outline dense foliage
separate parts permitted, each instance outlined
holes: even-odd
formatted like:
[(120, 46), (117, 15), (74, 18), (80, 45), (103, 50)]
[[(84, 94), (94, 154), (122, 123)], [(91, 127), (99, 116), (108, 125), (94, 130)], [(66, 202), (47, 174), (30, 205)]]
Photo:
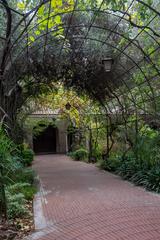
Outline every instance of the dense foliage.
[[(117, 116), (115, 114), (108, 116), (106, 111), (106, 107), (90, 99), (85, 95), (78, 96), (73, 90), (67, 90), (61, 86), (59, 86), (59, 91), (52, 93), (41, 95), (36, 102), (37, 106), (49, 108), (56, 112), (59, 112), (59, 118), (67, 118), (71, 123), (68, 130), (74, 137), (73, 145), (71, 146), (69, 155), (74, 159), (90, 162), (98, 162), (101, 168), (114, 172), (139, 185), (143, 185), (147, 189), (159, 192), (159, 187), (160, 181), (159, 177), (160, 155), (160, 144), (159, 146), (160, 139), (159, 126), (157, 121), (154, 121), (151, 115), (145, 115), (125, 114), (126, 122), (125, 126), (121, 115)], [(66, 104), (70, 103), (69, 109), (66, 108)]]
[(33, 154), (30, 150), (23, 146), (18, 146), (13, 143), (9, 138), (2, 128), (0, 130), (0, 189), (0, 220), (14, 219), (17, 217), (21, 217), (27, 214), (32, 214), (28, 210), (27, 206), (27, 202), (33, 199), (34, 193), (36, 192), (36, 188), (33, 185), (34, 178), (35, 176), (33, 170), (26, 168), (33, 160)]
[(81, 161), (87, 161), (88, 157), (88, 153), (86, 149), (82, 148), (77, 149), (79, 150), (75, 150), (75, 151), (70, 153), (69, 156), (71, 156), (74, 160)]
[[(131, 181), (137, 185), (144, 186), (148, 190), (154, 191), (158, 193), (160, 192), (160, 144), (160, 135), (159, 131), (151, 129), (150, 127), (146, 126), (144, 132), (144, 123), (138, 136), (136, 136), (136, 142), (132, 135), (132, 141), (135, 141), (134, 145), (125, 152), (124, 151), (124, 145), (122, 148), (122, 143), (116, 142), (116, 148), (112, 152), (109, 158), (105, 161), (101, 159), (98, 164), (100, 168), (117, 173), (124, 178)], [(123, 133), (118, 133), (121, 134)]]

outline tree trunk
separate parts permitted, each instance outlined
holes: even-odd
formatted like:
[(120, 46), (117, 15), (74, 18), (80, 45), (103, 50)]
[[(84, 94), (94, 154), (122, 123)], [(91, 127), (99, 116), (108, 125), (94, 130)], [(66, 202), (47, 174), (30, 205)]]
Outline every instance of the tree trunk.
[(14, 91), (14, 93), (10, 96), (5, 96), (5, 95), (1, 89), (0, 107), (0, 121), (3, 126), (10, 137), (14, 142), (19, 144), (23, 142), (23, 137), (22, 130), (18, 124), (17, 119), (17, 112), (21, 102), (21, 97), (19, 93), (20, 92)]
[(13, 124), (15, 117), (15, 102), (13, 97), (11, 96), (6, 96), (6, 93), (4, 83), (1, 83), (0, 86), (0, 122), (1, 124), (6, 130), (9, 135), (13, 135), (11, 133), (13, 129)]

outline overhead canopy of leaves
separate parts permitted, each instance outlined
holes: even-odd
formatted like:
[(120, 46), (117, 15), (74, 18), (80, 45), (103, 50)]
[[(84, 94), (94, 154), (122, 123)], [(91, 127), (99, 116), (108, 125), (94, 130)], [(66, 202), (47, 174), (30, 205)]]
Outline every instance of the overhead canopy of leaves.
[[(0, 87), (4, 101), (0, 102), (3, 113), (8, 113), (10, 102), (14, 103), (16, 113), (30, 96), (35, 96), (49, 88), (55, 88), (53, 83), (59, 81), (69, 88), (71, 87), (75, 89), (79, 92), (84, 92), (104, 105), (109, 113), (137, 112), (142, 113), (157, 114), (159, 107), (159, 83), (160, 69), (159, 46), (160, 28), (159, 30), (160, 18), (160, 3), (156, 0), (146, 0), (145, 2), (140, 0), (100, 0), (95, 1), (71, 0), (67, 1), (57, 0), (45, 0), (41, 1), (35, 0), (16, 0), (12, 1), (0, 0), (1, 7), (0, 50), (1, 70)], [(102, 60), (109, 57), (113, 59), (114, 63), (110, 72), (105, 72), (104, 67), (101, 63)]]

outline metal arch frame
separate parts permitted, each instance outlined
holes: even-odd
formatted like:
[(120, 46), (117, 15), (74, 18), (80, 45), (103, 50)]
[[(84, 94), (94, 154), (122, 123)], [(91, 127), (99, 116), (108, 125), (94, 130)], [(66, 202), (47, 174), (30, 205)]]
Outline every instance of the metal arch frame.
[[(133, 101), (130, 99), (134, 104), (136, 110), (136, 106), (138, 106), (134, 100)], [(123, 82), (125, 84), (126, 84), (124, 80)], [(120, 96), (124, 94), (122, 92), (122, 94)], [(130, 90), (129, 87), (128, 90)], [(119, 97), (118, 94), (117, 97)], [(144, 103), (144, 101), (141, 102)], [(131, 91), (130, 93), (132, 94)], [(140, 94), (142, 95), (141, 92)], [(112, 101), (111, 99), (110, 101)], [(129, 99), (129, 98), (128, 97), (128, 99)], [(132, 99), (133, 99), (133, 98), (132, 97)], [(112, 104), (113, 104), (113, 103), (112, 102)], [(143, 108), (143, 110), (144, 110), (144, 109)]]
[[(118, 32), (110, 30), (109, 28), (105, 27), (101, 27), (97, 25), (93, 25), (92, 28), (94, 28), (104, 30), (110, 31), (110, 32), (118, 35), (125, 39), (125, 40), (130, 41), (130, 39), (122, 34)], [(132, 42), (132, 44), (138, 48), (143, 54), (146, 58), (147, 56), (150, 62), (152, 62), (152, 61), (149, 56), (149, 54), (148, 56), (140, 45), (136, 44), (136, 42)], [(63, 24), (59, 24), (61, 25), (58, 25), (58, 27), (61, 26), (59, 27), (67, 28), (67, 29), (72, 27), (75, 28), (79, 28), (83, 27), (87, 28), (89, 26), (85, 25), (76, 25), (68, 26), (68, 27)], [(41, 35), (36, 38), (35, 41), (39, 40), (40, 38), (45, 36), (47, 34), (45, 33)], [(59, 31), (57, 30), (51, 30), (47, 33), (49, 34), (53, 32)], [(25, 45), (24, 50), (26, 47)], [(18, 56), (19, 58), (19, 55)]]
[[(30, 11), (26, 14), (25, 13), (24, 18), (28, 17), (29, 15), (35, 11), (35, 14), (34, 13), (33, 17), (30, 22), (31, 22), (35, 15), (39, 8), (43, 5), (49, 2), (51, 0), (43, 0), (39, 5)], [(151, 10), (155, 12), (157, 15), (160, 15), (160, 13), (159, 13), (153, 8), (143, 2), (139, 0), (134, 0), (136, 1), (146, 6)], [(105, 0), (102, 0), (102, 1), (98, 10), (97, 9), (94, 11), (99, 12), (100, 12), (101, 6), (103, 5), (104, 1)], [(127, 10), (126, 12), (123, 13), (123, 17), (122, 15), (121, 17), (116, 15), (118, 17), (120, 17), (120, 22), (123, 18), (124, 19), (125, 14), (127, 14)], [(1, 0), (1, 4), (6, 7), (5, 0)], [(12, 11), (13, 11), (13, 9), (9, 7)], [(21, 22), (25, 19), (23, 19), (19, 22)], [(133, 0), (132, 3), (135, 1)], [(128, 10), (130, 8), (126, 9)], [(18, 11), (17, 13), (19, 13)], [(25, 29), (24, 30), (25, 32)]]
[[(43, 35), (39, 36), (38, 38), (41, 38)], [(97, 41), (97, 39), (94, 39), (94, 42), (96, 40)], [(74, 28), (75, 26), (73, 26)], [(106, 42), (105, 44), (107, 44)], [(124, 84), (125, 82), (123, 82)], [(128, 89), (129, 89), (129, 86)], [(79, 26), (78, 27), (79, 27)], [(53, 30), (54, 31), (54, 30)], [(45, 34), (44, 35), (45, 35)], [(122, 66), (122, 65), (121, 66)], [(124, 66), (123, 66), (124, 67)]]
[[(20, 40), (22, 40), (21, 37), (23, 34), (24, 33), (25, 33), (30, 24), (36, 15), (36, 14), (38, 10), (37, 8), (36, 11), (30, 20), (26, 27), (22, 32), (19, 37)], [(106, 12), (106, 10), (102, 11), (103, 10), (99, 10), (99, 12), (112, 15), (121, 19), (122, 20), (122, 17), (115, 14), (113, 12), (111, 13)], [(96, 9), (78, 10), (75, 9), (74, 12), (84, 12), (90, 11), (94, 12), (95, 10)], [(54, 17), (58, 15), (68, 14), (73, 12), (74, 11), (68, 11), (66, 12), (60, 13), (50, 16), (53, 17)], [(142, 31), (145, 31), (148, 35), (154, 39), (154, 42), (155, 40), (160, 46), (160, 42), (159, 44), (158, 41), (157, 42), (156, 40), (151, 34), (150, 35), (148, 31), (147, 33), (144, 28)], [(39, 25), (41, 25), (39, 24), (46, 20), (47, 19), (45, 19), (38, 24), (34, 25), (34, 27), (33, 28)], [(128, 19), (124, 18), (123, 19), (123, 20), (128, 21), (126, 22), (130, 23)], [(10, 50), (11, 52), (13, 45), (16, 43), (13, 43)], [(19, 22), (22, 22), (26, 19), (23, 19)], [(14, 34), (15, 30), (13, 30), (12, 34)], [(18, 27), (18, 24), (17, 27), (15, 29), (19, 28)], [(16, 41), (17, 43), (18, 38)], [(117, 12), (119, 12), (118, 9)], [(33, 13), (33, 11), (30, 12)]]
[[(130, 40), (129, 38), (128, 39), (126, 37), (122, 36), (127, 39), (128, 41), (130, 41), (130, 43), (129, 43), (130, 44), (130, 43), (133, 43), (134, 45), (136, 45), (135, 43), (133, 43), (133, 40)], [(143, 49), (140, 46), (137, 45), (137, 48), (139, 48), (140, 50), (143, 51)], [(148, 32), (147, 33), (149, 36), (152, 36)], [(50, 17), (55, 17), (56, 15), (59, 15), (59, 14), (56, 14), (56, 15)], [(146, 57), (150, 57), (147, 55), (145, 54)], [(100, 12), (107, 13), (103, 11)], [(116, 17), (120, 17), (116, 15)], [(41, 22), (38, 25), (41, 24)], [(64, 14), (67, 12), (63, 13)], [(71, 12), (73, 12), (72, 10)], [(44, 20), (42, 21), (43, 22)], [(127, 20), (125, 19), (125, 20)], [(127, 49), (125, 48), (125, 49)], [(144, 52), (143, 53), (144, 54)], [(84, 10), (85, 11), (85, 10)], [(68, 13), (68, 12), (67, 13)], [(107, 29), (108, 30), (108, 29)], [(143, 31), (143, 30), (142, 30)], [(113, 32), (112, 32), (113, 33)], [(134, 39), (135, 40), (135, 39)]]
[[(125, 81), (123, 81), (123, 84), (127, 85)], [(128, 86), (128, 90), (132, 90), (129, 88)], [(141, 90), (139, 87), (139, 92)], [(136, 87), (138, 87), (137, 84)], [(142, 97), (142, 94), (141, 95)]]
[[(141, 66), (140, 69), (138, 66), (137, 65), (136, 63), (134, 67), (137, 66), (138, 69), (139, 68), (139, 69), (142, 73), (144, 76), (143, 70), (142, 72)], [(138, 0), (134, 0), (138, 2), (139, 2), (143, 4), (142, 1)], [(48, 2), (49, 1), (45, 1), (41, 4), (44, 4)], [(155, 12), (154, 9), (149, 8), (151, 9), (151, 10)], [(129, 57), (132, 62), (133, 60), (133, 59)], [(125, 55), (128, 57), (127, 55), (123, 53)], [(117, 14), (116, 17), (118, 17)], [(94, 41), (96, 40), (94, 39), (93, 39)], [(118, 49), (117, 49), (118, 51), (120, 50)], [(27, 16), (29, 15), (28, 13)], [(145, 3), (144, 5), (146, 5)], [(59, 15), (58, 13), (57, 15)], [(67, 11), (67, 13), (68, 13), (68, 12)], [(63, 14), (64, 14), (64, 13), (63, 12)], [(157, 14), (157, 13), (156, 12), (156, 14)], [(159, 13), (159, 15), (160, 15), (160, 14)], [(123, 18), (122, 17), (122, 19), (123, 19)], [(125, 20), (126, 20), (126, 19), (125, 18)], [(148, 35), (148, 32), (147, 33)], [(22, 33), (22, 35), (23, 35), (23, 34)], [(152, 35), (151, 34), (151, 36), (152, 36)], [(88, 38), (87, 37), (87, 39), (88, 39)], [(112, 47), (113, 47), (113, 46), (112, 45)], [(147, 56), (148, 56), (148, 55), (147, 54)], [(146, 78), (146, 80), (147, 80), (147, 79)]]
[[(37, 38), (36, 40), (41, 38), (41, 37), (45, 36), (45, 32), (44, 34), (38, 37)], [(102, 42), (96, 39), (92, 39), (95, 41)], [(40, 49), (42, 46), (39, 46), (36, 50)], [(49, 32), (53, 32), (54, 31), (55, 33), (55, 30), (53, 30)], [(18, 58), (22, 55), (18, 55), (17, 58)], [(120, 64), (123, 68), (124, 68), (124, 66)], [(104, 44), (109, 45), (107, 43)], [(23, 52), (24, 51), (20, 52), (23, 53)], [(74, 25), (73, 27), (75, 27)], [(79, 26), (78, 25), (78, 27), (79, 27)], [(36, 52), (36, 51), (35, 50), (35, 52)], [(127, 55), (126, 54), (126, 56), (127, 56)]]
[[(93, 12), (96, 10), (94, 9), (80, 10), (76, 9), (73, 11), (69, 11), (61, 13), (53, 14), (55, 15), (50, 16), (49, 19), (52, 18), (57, 17), (55, 16), (61, 15), (73, 13), (91, 12)], [(107, 12), (105, 9), (104, 11), (100, 10), (99, 12), (105, 14), (114, 16), (121, 19), (122, 20), (126, 21), (129, 25), (130, 23), (130, 21), (128, 19), (124, 18), (122, 19), (120, 16), (110, 12)], [(144, 29), (141, 29), (141, 32), (145, 32), (145, 33), (150, 36), (149, 37), (153, 38), (154, 42), (155, 41), (159, 46), (160, 44), (150, 33), (149, 35), (149, 32)], [(46, 19), (44, 19), (37, 24), (36, 24), (30, 29), (28, 30), (30, 31), (37, 27), (41, 24), (49, 18), (44, 18)], [(23, 38), (19, 38), (24, 34), (21, 34), (12, 45), (11, 49), (12, 51), (12, 48), (18, 40), (19, 39), (21, 40), (26, 37), (24, 36)], [(24, 29), (23, 33), (24, 31), (25, 33), (25, 29), (26, 31), (29, 25)], [(135, 39), (129, 39), (132, 43)], [(152, 22), (147, 23), (149, 24)], [(117, 12), (119, 12), (118, 9)], [(144, 26), (147, 27), (147, 26), (148, 25)], [(113, 31), (112, 28), (111, 30)], [(109, 8), (108, 10), (110, 10)], [(140, 35), (139, 33), (138, 35)], [(13, 32), (14, 34), (14, 31)]]
[[(103, 44), (105, 43), (106, 45), (110, 45), (112, 48), (116, 48), (118, 51), (122, 53), (122, 51), (112, 45), (111, 45), (108, 43), (106, 43), (104, 42), (97, 39), (92, 39), (92, 40), (100, 42)], [(132, 42), (132, 44), (136, 46), (139, 50), (141, 50), (144, 55), (150, 59), (148, 54), (147, 56), (143, 51), (143, 49), (139, 48), (141, 47), (136, 44), (137, 43)], [(136, 67), (140, 70), (143, 75), (144, 75), (142, 70), (141, 69), (136, 63), (137, 62), (134, 62), (135, 66), (133, 67)], [(127, 54), (125, 53), (123, 54), (133, 62), (133, 59)], [(93, 27), (105, 30), (109, 30), (108, 29), (103, 27), (103, 28), (99, 26), (98, 27), (96, 26)], [(35, 39), (36, 40), (44, 36), (46, 34), (44, 34), (40, 36)], [(116, 34), (118, 34), (122, 36), (123, 37), (128, 40), (128, 38), (127, 38), (122, 35), (118, 33)], [(82, 27), (78, 25), (77, 26), (73, 25), (72, 27)], [(52, 30), (48, 33), (54, 32), (52, 31), (56, 32), (56, 30)], [(145, 78), (146, 80), (144, 81), (149, 81), (147, 80), (149, 79)], [(151, 60), (150, 61), (152, 64), (154, 66)], [(65, 27), (62, 25), (61, 25), (61, 26)], [(126, 73), (127, 72), (123, 73), (126, 74)], [(155, 69), (157, 70), (156, 67)], [(85, 27), (84, 25), (83, 27)], [(115, 33), (117, 32), (113, 32)], [(89, 39), (88, 37), (87, 39)], [(18, 56), (19, 58), (19, 55)], [(142, 60), (143, 62), (143, 59)], [(159, 75), (159, 72), (158, 73)]]
[[(93, 26), (93, 27), (105, 30), (108, 30), (112, 32), (113, 33), (117, 34), (121, 36), (132, 43), (134, 45), (142, 51), (145, 57), (148, 57), (148, 58), (151, 62), (151, 59), (149, 59), (149, 54), (148, 56), (141, 47), (134, 42), (133, 43), (132, 39), (130, 39), (125, 36), (122, 36), (124, 35), (117, 32), (115, 32), (107, 28), (102, 27), (98, 26)], [(44, 20), (37, 25), (37, 26), (43, 22)], [(44, 36), (44, 34), (40, 36), (40, 37)], [(51, 17), (57, 16), (55, 15)], [(60, 25), (58, 26), (62, 26), (64, 25)], [(81, 27), (80, 24), (79, 27)], [(54, 30), (55, 32), (57, 31), (55, 30)], [(51, 30), (50, 32), (52, 32)]]
[[(135, 45), (137, 44), (133, 43), (133, 40), (128, 39), (126, 40), (130, 41), (129, 45), (131, 42)], [(114, 16), (119, 17), (121, 20), (124, 18), (116, 15)], [(143, 50), (139, 47), (141, 46), (136, 46), (141, 50)], [(100, 12), (106, 13), (106, 11), (102, 11)], [(148, 32), (146, 33), (150, 36), (151, 36)], [(63, 14), (67, 13), (65, 12), (63, 13), (61, 14)], [(56, 16), (55, 14), (54, 16), (50, 16), (52, 17)], [(128, 21), (129, 20), (125, 19), (124, 20)], [(75, 11), (71, 11), (72, 13)], [(110, 34), (112, 33), (114, 32), (110, 32)], [(111, 14), (113, 15), (114, 14), (110, 13)], [(84, 11), (86, 11), (85, 9)], [(109, 14), (108, 12), (107, 14)], [(58, 13), (57, 15), (59, 15)], [(91, 9), (91, 11), (92, 11), (92, 10)], [(68, 14), (68, 11), (67, 12)], [(48, 17), (48, 19), (49, 19), (49, 18)], [(44, 21), (44, 20), (43, 19), (43, 21)], [(40, 24), (40, 23), (39, 22), (39, 24)], [(142, 31), (143, 31), (143, 30), (142, 29)], [(155, 40), (155, 39), (154, 38), (154, 40)], [(147, 56), (148, 58), (148, 55)]]
[[(24, 15), (25, 17), (30, 15), (34, 11), (38, 8), (45, 4), (46, 4), (51, 0), (42, 0), (40, 4), (39, 4), (31, 10)], [(141, 0), (134, 0), (139, 3), (140, 3), (140, 4), (145, 6), (149, 9), (155, 13), (160, 16), (160, 12), (159, 12), (154, 8), (150, 6), (150, 5), (146, 3)], [(16, 13), (21, 15), (23, 14), (18, 11), (10, 7), (8, 8), (12, 9), (10, 10), (16, 12)], [(0, 0), (1, 1), (0, 4), (3, 4), (1, 5), (5, 6), (5, 2), (4, 4), (3, 0)]]
[[(143, 49), (141, 50), (140, 47), (135, 44), (135, 43), (133, 43), (136, 47), (138, 47), (140, 50), (143, 51)], [(106, 30), (105, 28), (102, 28)], [(107, 30), (109, 30), (107, 29)], [(121, 35), (123, 37), (123, 36)], [(128, 39), (126, 38), (128, 40)], [(128, 88), (128, 89), (130, 89)], [(75, 26), (74, 26), (75, 27)], [(80, 26), (79, 27), (80, 27)], [(100, 28), (100, 27), (99, 27)], [(123, 83), (124, 83), (124, 82)]]

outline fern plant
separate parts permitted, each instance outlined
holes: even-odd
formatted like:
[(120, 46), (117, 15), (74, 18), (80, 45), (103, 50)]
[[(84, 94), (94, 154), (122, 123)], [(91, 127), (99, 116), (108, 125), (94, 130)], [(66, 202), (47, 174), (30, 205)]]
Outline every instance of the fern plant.
[(0, 129), (0, 216), (2, 221), (6, 221), (7, 219), (7, 207), (6, 200), (5, 187), (9, 180), (10, 182), (11, 180), (9, 177), (10, 174), (16, 167), (12, 158), (12, 157), (11, 153), (15, 150), (15, 146), (14, 144), (9, 138), (2, 128), (1, 126)]

